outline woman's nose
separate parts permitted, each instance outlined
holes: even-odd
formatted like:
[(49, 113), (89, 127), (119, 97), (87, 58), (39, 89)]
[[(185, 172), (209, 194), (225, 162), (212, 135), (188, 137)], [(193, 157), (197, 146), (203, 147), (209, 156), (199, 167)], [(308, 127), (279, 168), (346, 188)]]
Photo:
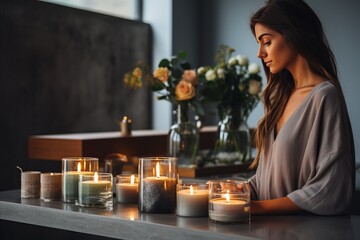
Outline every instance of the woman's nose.
[(262, 58), (261, 59), (265, 57), (266, 55), (266, 54), (262, 47), (260, 46), (258, 50), (258, 53), (257, 54), (258, 58)]

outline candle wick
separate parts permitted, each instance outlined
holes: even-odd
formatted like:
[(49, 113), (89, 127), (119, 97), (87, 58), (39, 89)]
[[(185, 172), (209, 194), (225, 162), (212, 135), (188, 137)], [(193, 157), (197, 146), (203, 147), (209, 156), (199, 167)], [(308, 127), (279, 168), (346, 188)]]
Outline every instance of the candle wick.
[(22, 168), (19, 167), (19, 166), (15, 166), (21, 171), (22, 174), (23, 172)]

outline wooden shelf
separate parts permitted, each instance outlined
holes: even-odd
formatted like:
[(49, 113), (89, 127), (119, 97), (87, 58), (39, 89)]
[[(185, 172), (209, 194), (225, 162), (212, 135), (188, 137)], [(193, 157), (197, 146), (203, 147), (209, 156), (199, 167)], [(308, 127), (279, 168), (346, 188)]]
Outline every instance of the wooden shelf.
[[(48, 160), (60, 160), (65, 157), (74, 156), (90, 156), (102, 159), (107, 155), (111, 153), (121, 153), (131, 157), (135, 156), (139, 157), (146, 156), (154, 156), (167, 155), (168, 133), (167, 131), (144, 130), (133, 130), (131, 136), (121, 136), (119, 132), (80, 133), (72, 134), (42, 135), (30, 136), (28, 144), (29, 148), (29, 159)], [(200, 132), (200, 149), (213, 149), (215, 140), (216, 126), (202, 128)]]

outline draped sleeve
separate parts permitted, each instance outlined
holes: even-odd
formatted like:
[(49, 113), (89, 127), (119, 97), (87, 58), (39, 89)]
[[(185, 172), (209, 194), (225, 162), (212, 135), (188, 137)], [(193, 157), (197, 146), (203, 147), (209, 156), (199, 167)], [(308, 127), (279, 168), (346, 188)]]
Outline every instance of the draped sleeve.
[(348, 119), (346, 108), (341, 100), (335, 88), (331, 87), (326, 91), (315, 99), (314, 104), (309, 105), (316, 113), (314, 121), (311, 125), (310, 135), (307, 144), (309, 146), (304, 154), (304, 164), (308, 161), (313, 162), (310, 172), (303, 186), (287, 195), (294, 203), (303, 209), (318, 214), (329, 215), (345, 213), (351, 203), (354, 186), (354, 161), (355, 163), (352, 135)]

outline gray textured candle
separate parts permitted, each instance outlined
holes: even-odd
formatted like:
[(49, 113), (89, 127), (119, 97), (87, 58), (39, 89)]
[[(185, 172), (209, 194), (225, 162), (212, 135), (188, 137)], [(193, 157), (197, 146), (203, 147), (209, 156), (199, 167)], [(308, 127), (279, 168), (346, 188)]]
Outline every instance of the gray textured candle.
[(40, 176), (41, 172), (35, 171), (26, 171), (21, 173), (21, 198), (39, 198), (40, 196)]
[(62, 188), (62, 174), (60, 173), (42, 173), (40, 178), (41, 188), (40, 194), (40, 198), (45, 201), (60, 200), (61, 200)]

